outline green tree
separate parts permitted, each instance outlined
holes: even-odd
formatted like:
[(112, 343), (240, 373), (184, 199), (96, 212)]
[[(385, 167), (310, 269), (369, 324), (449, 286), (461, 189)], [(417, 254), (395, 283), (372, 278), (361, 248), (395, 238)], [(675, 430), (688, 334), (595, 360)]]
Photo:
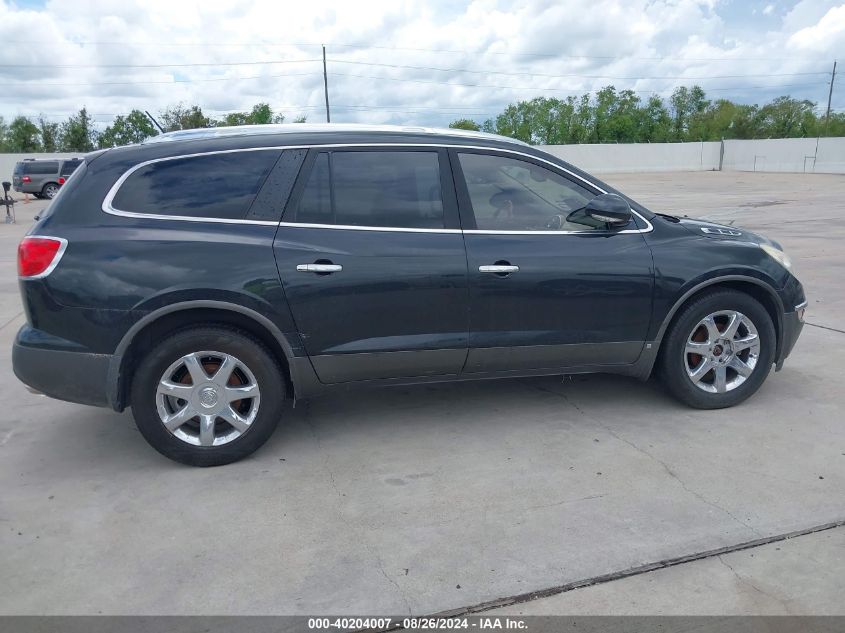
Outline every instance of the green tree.
[(639, 130), (638, 142), (665, 142), (669, 140), (671, 136), (672, 119), (662, 99), (656, 95), (652, 95), (638, 113), (639, 122), (638, 126)]
[(284, 122), (285, 117), (281, 114), (276, 115), (269, 104), (265, 103), (259, 103), (254, 106), (250, 112), (236, 112), (227, 114), (222, 120), (217, 121), (217, 126), (253, 125), (266, 124), (279, 124)]
[(808, 100), (798, 100), (785, 96), (780, 96), (761, 108), (759, 112), (761, 126), (766, 136), (773, 138), (781, 138), (815, 136), (818, 130), (817, 119), (814, 113), (815, 104)]
[(87, 110), (84, 106), (77, 114), (68, 118), (68, 120), (61, 124), (59, 132), (59, 146), (62, 151), (67, 152), (88, 152), (93, 150), (97, 144), (97, 132), (93, 126), (93, 120), (87, 112)]
[(118, 115), (111, 125), (107, 127), (99, 137), (98, 141), (101, 148), (106, 148), (138, 143), (157, 134), (157, 130), (145, 113), (138, 110), (132, 110), (127, 116)]
[(474, 121), (470, 119), (462, 118), (453, 121), (449, 123), (448, 127), (454, 129), (458, 129), (476, 131), (480, 131), (481, 127)]
[(8, 127), (6, 135), (6, 144), (9, 152), (20, 153), (37, 152), (41, 151), (40, 132), (38, 126), (25, 116), (17, 116)]
[(672, 139), (677, 141), (692, 140), (702, 140), (699, 138), (691, 135), (691, 124), (693, 135), (699, 132), (695, 121), (707, 108), (710, 103), (706, 100), (704, 90), (697, 85), (690, 88), (683, 86), (675, 89), (670, 98), (673, 119), (672, 132)]
[(42, 151), (47, 152), (57, 152), (59, 145), (59, 137), (60, 131), (58, 123), (46, 121), (42, 116), (39, 120), (40, 136)]
[(0, 152), (8, 152), (12, 151), (8, 148), (8, 133), (9, 127), (4, 118), (0, 115)]
[(214, 127), (214, 121), (205, 115), (197, 104), (186, 108), (182, 103), (170, 106), (161, 113), (161, 124), (165, 131), (172, 131), (201, 128)]

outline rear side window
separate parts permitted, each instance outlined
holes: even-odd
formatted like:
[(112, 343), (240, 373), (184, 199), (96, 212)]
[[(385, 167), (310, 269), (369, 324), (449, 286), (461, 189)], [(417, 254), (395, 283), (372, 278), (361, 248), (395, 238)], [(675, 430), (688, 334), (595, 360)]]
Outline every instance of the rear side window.
[(32, 161), (34, 162), (24, 163), (24, 173), (34, 175), (41, 175), (56, 174), (59, 169), (59, 163), (56, 161)]
[(71, 161), (65, 161), (62, 165), (60, 173), (61, 176), (66, 177), (70, 176), (77, 168), (81, 164), (82, 160), (75, 160)]
[(135, 170), (120, 187), (112, 202), (112, 207), (117, 210), (137, 213), (220, 219), (243, 219), (260, 188), (279, 156), (280, 151), (244, 151), (171, 159), (152, 163)]
[(406, 228), (444, 228), (444, 209), (441, 190), (439, 157), (435, 151), (338, 151), (318, 154), (291, 221), (307, 223)]
[(25, 163), (21, 162), (19, 162), (14, 165), (13, 175), (21, 175), (25, 173), (24, 171)]

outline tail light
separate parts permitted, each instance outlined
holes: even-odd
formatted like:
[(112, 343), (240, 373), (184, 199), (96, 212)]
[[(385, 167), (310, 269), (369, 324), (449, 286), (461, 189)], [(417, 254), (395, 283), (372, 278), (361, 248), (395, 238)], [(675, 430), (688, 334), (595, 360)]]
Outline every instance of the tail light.
[(67, 246), (67, 240), (61, 238), (38, 236), (28, 236), (23, 238), (18, 247), (18, 277), (29, 279), (42, 278), (48, 275), (58, 264)]
[(58, 180), (58, 184), (61, 185), (63, 185), (64, 184), (66, 180), (64, 177), (60, 177)]
[(31, 177), (29, 176), (26, 175), (22, 176), (22, 182), (25, 183), (30, 183), (31, 181)]

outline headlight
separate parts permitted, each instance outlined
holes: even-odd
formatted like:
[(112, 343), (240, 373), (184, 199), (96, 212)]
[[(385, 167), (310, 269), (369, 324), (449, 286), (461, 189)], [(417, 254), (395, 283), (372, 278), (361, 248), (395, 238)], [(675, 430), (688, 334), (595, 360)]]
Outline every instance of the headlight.
[(782, 251), (768, 244), (760, 244), (759, 247), (791, 273), (793, 270), (792, 260)]

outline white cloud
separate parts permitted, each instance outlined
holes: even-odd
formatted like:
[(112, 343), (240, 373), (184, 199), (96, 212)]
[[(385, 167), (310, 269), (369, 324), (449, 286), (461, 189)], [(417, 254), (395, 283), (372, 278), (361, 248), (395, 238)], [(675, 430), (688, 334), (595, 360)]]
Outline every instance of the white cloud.
[(770, 15), (774, 12), (775, 6), (772, 4), (767, 4), (761, 12), (765, 15)]
[[(267, 0), (216, 2), (212, 0), (49, 0), (40, 8), (25, 8), (0, 0), (0, 20), (7, 40), (0, 49), (0, 114), (6, 117), (44, 113), (58, 121), (84, 105), (102, 121), (135, 108), (157, 111), (174, 102), (196, 103), (213, 114), (246, 109), (261, 100), (290, 116), (306, 113), (311, 121), (323, 120), (321, 43), (327, 44), (333, 121), (443, 124), (462, 115), (481, 120), (500, 111), (506, 103), (536, 96), (564, 96), (609, 85), (667, 96), (675, 85), (700, 83), (711, 96), (761, 102), (785, 92), (820, 102), (826, 95), (826, 75), (788, 74), (826, 72), (837, 51), (845, 50), (845, 6), (819, 0), (802, 0), (783, 16), (779, 30), (762, 32), (749, 16), (746, 24), (717, 0), (569, 0), (434, 2), (422, 0), (371, 0), (364, 4), (353, 2), (292, 3)], [(258, 61), (286, 61), (278, 64), (219, 65)], [(181, 67), (152, 67), (165, 64), (207, 64)]]
[(790, 36), (789, 43), (799, 50), (808, 50), (821, 51), (826, 50), (829, 42), (845, 42), (845, 5), (832, 8), (815, 24), (801, 29)]

